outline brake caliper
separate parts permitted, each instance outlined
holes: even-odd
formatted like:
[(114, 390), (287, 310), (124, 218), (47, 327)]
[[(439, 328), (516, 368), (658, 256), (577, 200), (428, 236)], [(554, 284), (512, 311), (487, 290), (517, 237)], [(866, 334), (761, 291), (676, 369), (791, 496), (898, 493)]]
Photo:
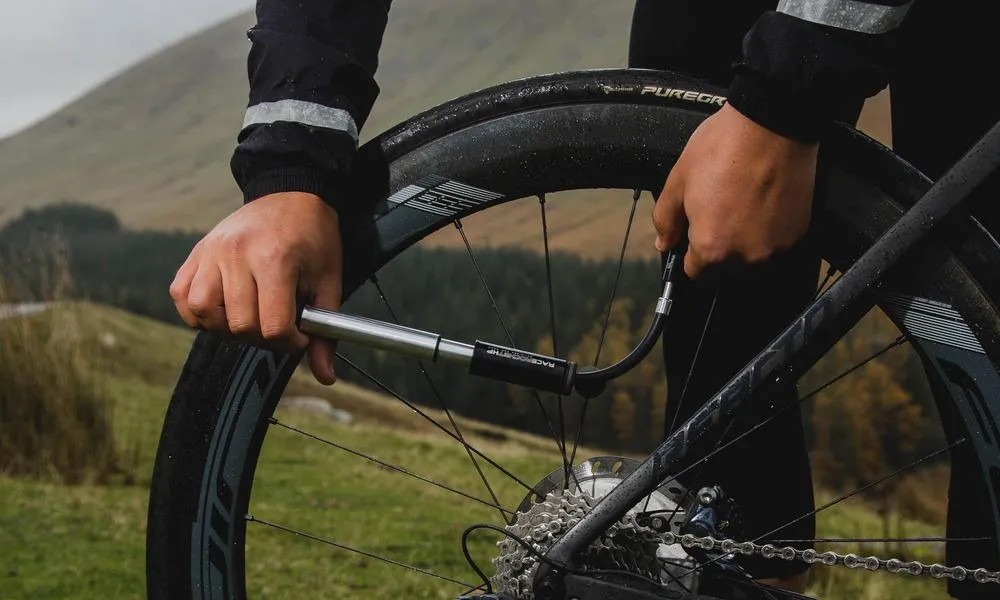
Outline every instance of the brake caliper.
[[(740, 510), (734, 499), (726, 495), (719, 485), (701, 488), (697, 495), (697, 503), (680, 529), (683, 544), (683, 536), (689, 535), (701, 538), (712, 538), (716, 540), (741, 539), (743, 534)], [(733, 554), (725, 554), (721, 549), (721, 544), (713, 548), (707, 548), (698, 544), (684, 544), (685, 550), (700, 563), (734, 575), (746, 576), (745, 571), (735, 563)]]

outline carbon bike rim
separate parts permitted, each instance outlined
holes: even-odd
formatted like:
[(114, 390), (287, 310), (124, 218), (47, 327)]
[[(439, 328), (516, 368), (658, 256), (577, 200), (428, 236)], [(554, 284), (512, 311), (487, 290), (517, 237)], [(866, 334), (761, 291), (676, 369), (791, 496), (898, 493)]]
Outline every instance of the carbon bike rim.
[[(242, 531), (245, 525), (232, 510), (218, 510), (220, 505), (238, 506), (248, 502), (256, 455), (253, 446), (263, 434), (248, 436), (247, 431), (261, 431), (259, 424), (268, 420), (292, 367), (291, 359), (244, 348), (221, 409), (223, 417), (214, 431), (208, 470), (204, 476), (196, 532), (202, 522), (204, 535), (193, 539), (194, 581), (225, 581), (228, 585), (207, 585), (203, 590), (221, 590), (225, 597), (243, 597), (238, 580), (242, 578)], [(943, 274), (926, 282), (901, 281), (881, 304), (931, 366), (948, 391), (955, 413), (950, 417), (965, 426), (965, 439), (991, 432), (994, 409), (982, 403), (996, 384), (990, 341), (996, 337), (989, 319), (972, 320), (965, 315), (981, 315), (992, 307), (981, 288), (967, 280), (949, 288), (965, 275), (964, 267), (947, 252), (938, 252), (925, 256), (926, 274), (936, 271)], [(474, 168), (458, 174), (445, 169), (413, 180), (414, 164), (440, 164), (434, 152), (425, 149), (399, 157), (394, 164), (398, 180), (411, 182), (393, 187), (397, 201), (390, 200), (381, 208), (374, 230), (381, 246), (371, 254), (386, 261), (413, 242), (442, 227), (453, 226), (462, 234), (457, 222), (482, 209), (509, 201), (513, 196), (500, 185), (485, 186)], [(881, 205), (865, 207), (852, 204), (851, 185), (865, 187), (855, 176), (840, 174), (838, 181), (840, 211), (832, 211), (826, 223), (839, 224), (854, 219), (854, 231), (829, 232), (824, 239), (837, 241), (839, 246), (825, 257), (834, 265), (847, 265), (850, 257), (902, 207), (882, 197)], [(463, 208), (460, 202), (433, 205), (422, 192), (413, 193), (413, 187), (438, 192), (438, 196), (456, 195), (472, 207)], [(545, 196), (564, 189), (562, 174), (537, 199), (541, 215), (545, 215)], [(987, 462), (990, 443), (975, 449), (985, 473), (995, 472), (995, 463)], [(582, 106), (570, 120), (591, 119), (603, 108)], [(488, 129), (504, 126), (493, 122), (480, 125), (488, 130), (464, 135), (471, 140), (489, 133)], [(622, 202), (635, 208), (637, 194), (623, 192)], [(649, 172), (662, 167), (662, 160), (646, 158)], [(977, 418), (983, 427), (979, 432), (970, 432), (966, 426)], [(213, 542), (230, 556), (212, 558)], [(961, 428), (952, 426), (951, 444), (962, 438)], [(446, 143), (438, 152), (462, 156)], [(255, 522), (274, 524), (259, 513), (253, 514)], [(477, 249), (466, 239), (469, 256), (474, 257)], [(623, 229), (630, 232), (635, 214), (632, 215)], [(691, 113), (688, 127), (699, 118), (699, 113)], [(980, 410), (971, 420), (965, 412)], [(514, 115), (513, 119), (527, 119), (526, 115)], [(372, 263), (361, 259), (356, 264)], [(470, 457), (470, 469), (476, 466)]]

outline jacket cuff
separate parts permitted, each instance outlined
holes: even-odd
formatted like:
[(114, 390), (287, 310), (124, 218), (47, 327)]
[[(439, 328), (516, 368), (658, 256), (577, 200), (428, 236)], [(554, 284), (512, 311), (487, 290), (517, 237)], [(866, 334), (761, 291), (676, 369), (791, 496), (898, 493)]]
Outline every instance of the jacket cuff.
[(763, 76), (751, 71), (742, 71), (735, 74), (730, 87), (727, 102), (738, 111), (760, 125), (778, 134), (803, 143), (816, 143), (825, 129), (831, 121), (824, 115), (825, 111), (796, 91), (779, 83), (766, 81)]
[(244, 204), (266, 195), (283, 192), (299, 192), (315, 194), (325, 202), (339, 212), (338, 196), (331, 178), (318, 169), (307, 167), (280, 167), (260, 173), (247, 182), (243, 190)]

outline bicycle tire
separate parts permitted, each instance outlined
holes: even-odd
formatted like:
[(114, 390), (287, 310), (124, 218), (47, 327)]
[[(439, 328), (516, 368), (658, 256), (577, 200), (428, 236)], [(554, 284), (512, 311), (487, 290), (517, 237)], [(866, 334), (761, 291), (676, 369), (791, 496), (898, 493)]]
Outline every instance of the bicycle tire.
[[(362, 199), (343, 216), (345, 298), (383, 265), (423, 237), (457, 218), (520, 197), (575, 188), (657, 189), (694, 128), (725, 101), (720, 90), (702, 82), (669, 72), (620, 69), (602, 69), (540, 76), (502, 84), (457, 99), (416, 116), (361, 146), (350, 186), (352, 197)], [(182, 370), (163, 425), (151, 483), (147, 533), (147, 589), (150, 600), (190, 598), (245, 599), (243, 541), (254, 470), (271, 414), (300, 357), (270, 353), (214, 335), (199, 333)], [(901, 328), (912, 332), (931, 379), (947, 389), (954, 406), (939, 406), (948, 436), (973, 436), (977, 492), (991, 500), (985, 525), (994, 541), (1000, 539), (997, 500), (1000, 496), (1000, 402), (984, 399), (1000, 397), (1000, 243), (971, 215), (964, 211), (948, 223), (917, 258), (921, 267), (886, 285), (879, 304)], [(886, 148), (848, 126), (837, 127), (823, 140), (817, 184), (818, 234), (832, 262), (848, 265), (931, 185), (929, 180)], [(450, 182), (471, 186), (465, 205), (421, 206), (419, 202), (398, 200), (420, 183), (425, 188)], [(995, 541), (980, 559), (994, 563), (1000, 551)], [(955, 358), (972, 349), (978, 358)]]

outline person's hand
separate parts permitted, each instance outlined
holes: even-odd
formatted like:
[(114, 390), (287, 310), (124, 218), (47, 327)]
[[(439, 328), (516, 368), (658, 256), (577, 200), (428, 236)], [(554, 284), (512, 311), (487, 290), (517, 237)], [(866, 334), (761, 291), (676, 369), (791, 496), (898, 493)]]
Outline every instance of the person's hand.
[(291, 353), (309, 346), (309, 365), (317, 380), (326, 385), (334, 382), (333, 362), (335, 347), (331, 341), (310, 338), (296, 327), (298, 297), (317, 307), (333, 310), (340, 309), (342, 257), (338, 218), (335, 211), (314, 194), (286, 192), (264, 196), (244, 205), (220, 222), (197, 244), (178, 271), (169, 290), (180, 317), (191, 327), (233, 335), (259, 346)]
[(668, 177), (654, 208), (653, 219), (657, 235), (654, 246), (662, 253), (679, 243), (687, 230), (688, 246), (684, 259), (684, 270), (689, 277), (695, 278), (708, 268), (737, 264), (756, 264), (793, 246), (808, 230), (814, 190), (818, 144), (807, 144), (784, 137), (759, 125), (726, 104), (696, 129)]

